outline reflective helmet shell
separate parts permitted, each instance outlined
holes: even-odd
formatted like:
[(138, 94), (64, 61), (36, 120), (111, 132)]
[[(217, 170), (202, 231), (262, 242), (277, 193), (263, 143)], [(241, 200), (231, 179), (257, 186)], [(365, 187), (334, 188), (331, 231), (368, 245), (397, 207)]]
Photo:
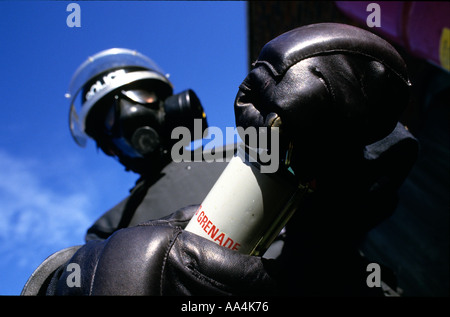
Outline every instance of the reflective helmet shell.
[[(69, 125), (72, 136), (77, 144), (84, 147), (89, 136), (86, 133), (86, 120), (89, 114), (96, 104), (109, 93), (126, 85), (140, 81), (149, 80), (157, 80), (163, 82), (167, 88), (172, 93), (173, 86), (158, 65), (149, 58), (133, 50), (122, 48), (112, 48), (100, 52), (88, 58), (75, 72), (71, 80), (68, 91), (64, 96), (70, 100)], [(86, 84), (102, 74), (106, 74), (98, 81), (86, 91)], [(125, 72), (126, 68), (133, 68), (133, 71)], [(83, 91), (85, 91), (85, 95), (83, 96)]]

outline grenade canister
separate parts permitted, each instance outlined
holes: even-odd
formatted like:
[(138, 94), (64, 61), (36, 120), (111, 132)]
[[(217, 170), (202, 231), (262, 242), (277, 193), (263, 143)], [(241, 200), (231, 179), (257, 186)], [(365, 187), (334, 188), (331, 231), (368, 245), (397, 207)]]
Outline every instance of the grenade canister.
[(260, 247), (264, 245), (263, 249), (267, 248), (272, 239), (280, 232), (292, 211), (294, 205), (292, 199), (298, 196), (299, 188), (289, 172), (261, 173), (257, 162), (251, 162), (247, 153), (239, 147), (237, 153), (231, 160), (206, 197), (185, 229), (212, 241), (222, 246), (242, 253), (258, 255), (262, 251)]

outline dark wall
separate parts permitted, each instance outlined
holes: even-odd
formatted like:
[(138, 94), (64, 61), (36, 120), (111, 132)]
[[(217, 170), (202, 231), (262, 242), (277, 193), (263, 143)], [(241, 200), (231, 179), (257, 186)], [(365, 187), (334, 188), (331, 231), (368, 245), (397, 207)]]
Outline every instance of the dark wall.
[(248, 32), (249, 58), (249, 65), (256, 60), (260, 50), (267, 42), (279, 35), (296, 27), (309, 24), (323, 22), (337, 22), (351, 24), (356, 24), (340, 12), (332, 1), (248, 1), (247, 6)]
[[(407, 64), (413, 86), (410, 104), (400, 120), (420, 141), (420, 150), (417, 162), (400, 190), (399, 204), (395, 214), (370, 232), (361, 249), (371, 261), (386, 265), (395, 272), (398, 283), (398, 291), (404, 296), (449, 296), (449, 259), (450, 163), (450, 74), (420, 58), (412, 56), (403, 48), (391, 43), (397, 48)], [(275, 37), (295, 27), (318, 22), (337, 22), (350, 24), (370, 30), (367, 26), (351, 19), (343, 14), (333, 1), (248, 1), (247, 6), (248, 23), (249, 67), (256, 59), (263, 45)]]

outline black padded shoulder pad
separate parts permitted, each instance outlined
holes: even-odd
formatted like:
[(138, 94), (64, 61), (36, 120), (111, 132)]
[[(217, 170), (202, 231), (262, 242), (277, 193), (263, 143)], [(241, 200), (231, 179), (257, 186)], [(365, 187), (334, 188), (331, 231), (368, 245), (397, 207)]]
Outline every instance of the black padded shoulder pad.
[(266, 44), (261, 51), (257, 61), (252, 65), (265, 64), (276, 77), (281, 76), (293, 65), (304, 59), (315, 56), (333, 53), (339, 53), (360, 55), (369, 57), (383, 64), (396, 74), (409, 86), (410, 84), (407, 73), (407, 69), (403, 60), (396, 50), (386, 41), (371, 32), (353, 26), (336, 23), (320, 23), (310, 25), (302, 26), (287, 32), (277, 37)]
[(44, 295), (52, 277), (53, 273), (57, 270), (69, 260), (76, 252), (82, 245), (77, 246), (69, 247), (54, 253), (47, 258), (32, 274), (26, 283), (21, 293), (22, 296), (31, 296)]

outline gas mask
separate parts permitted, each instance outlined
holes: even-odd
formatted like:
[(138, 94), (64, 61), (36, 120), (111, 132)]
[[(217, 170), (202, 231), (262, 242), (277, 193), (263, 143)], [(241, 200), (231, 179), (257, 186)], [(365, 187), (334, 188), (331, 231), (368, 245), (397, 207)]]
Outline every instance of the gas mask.
[[(170, 96), (163, 101), (152, 90), (138, 89), (118, 91), (108, 98), (110, 105), (101, 112), (100, 119), (94, 119), (92, 124), (96, 125), (90, 130), (91, 121), (87, 120), (87, 131), (97, 140), (98, 144), (106, 154), (117, 157), (126, 167), (139, 173), (143, 172), (146, 164), (168, 161), (171, 147), (176, 141), (171, 139), (171, 131), (178, 126), (185, 126), (192, 132), (194, 119), (200, 118), (204, 121), (202, 126), (207, 126), (205, 113), (197, 96), (193, 90), (187, 90), (175, 95)], [(99, 122), (103, 121), (103, 125)]]
[(192, 90), (187, 90), (177, 94), (173, 95), (173, 86), (161, 69), (149, 58), (135, 51), (119, 48), (114, 48), (100, 52), (89, 58), (79, 67), (72, 78), (66, 98), (70, 99), (69, 125), (72, 136), (77, 144), (84, 147), (88, 138), (94, 139), (99, 147), (108, 155), (116, 157), (127, 169), (141, 174), (160, 169), (170, 161), (170, 149), (175, 142), (171, 140), (171, 132), (175, 127), (184, 126), (193, 131), (194, 119), (203, 119), (202, 127), (207, 128), (206, 117), (199, 99)]

